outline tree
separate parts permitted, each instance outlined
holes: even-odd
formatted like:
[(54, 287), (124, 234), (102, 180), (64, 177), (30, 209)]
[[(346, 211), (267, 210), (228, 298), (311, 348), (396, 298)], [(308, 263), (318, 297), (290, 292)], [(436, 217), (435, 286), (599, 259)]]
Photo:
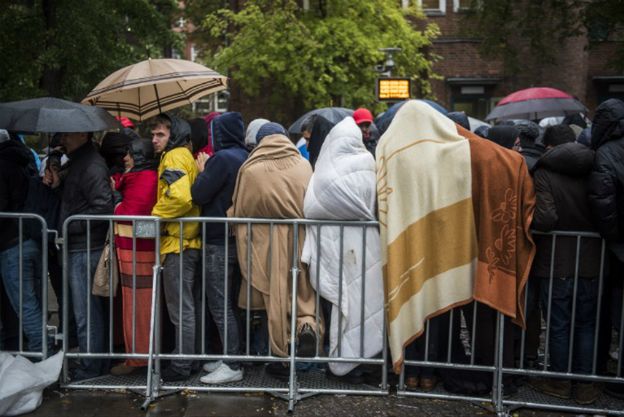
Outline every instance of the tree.
[(176, 43), (176, 36), (170, 28), (178, 7), (173, 0), (35, 0), (10, 1), (1, 0), (3, 12), (0, 16), (0, 53), (3, 58), (0, 62), (0, 102), (48, 95), (77, 100), (81, 99), (100, 81), (114, 70), (149, 57), (160, 57), (167, 46)]
[(438, 33), (438, 27), (432, 24), (425, 25), (423, 30), (416, 30), (409, 20), (423, 17), (415, 7), (403, 12), (395, 0), (373, 0), (363, 1), (335, 0), (331, 2), (320, 1), (310, 11), (303, 11), (295, 0), (247, 0), (238, 12), (225, 8), (208, 14), (202, 21), (206, 34), (203, 40), (209, 51), (216, 53), (206, 55), (207, 65), (228, 74), (245, 95), (252, 98), (263, 97), (268, 104), (271, 115), (288, 117), (293, 105), (300, 104), (305, 108), (340, 105), (351, 107), (362, 105), (379, 107), (375, 102), (375, 80), (378, 75), (374, 68), (383, 60), (384, 54), (378, 50), (383, 47), (400, 47), (403, 51), (396, 56), (394, 75), (412, 77), (421, 96), (431, 96), (429, 78), (433, 75), (431, 58), (426, 56), (426, 50)]

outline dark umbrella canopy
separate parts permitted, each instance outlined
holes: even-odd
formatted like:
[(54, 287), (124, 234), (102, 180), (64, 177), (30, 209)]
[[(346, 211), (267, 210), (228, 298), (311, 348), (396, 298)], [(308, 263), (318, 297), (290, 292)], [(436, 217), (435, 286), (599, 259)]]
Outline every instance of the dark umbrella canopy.
[(542, 88), (531, 88), (515, 92), (502, 99), (486, 118), (486, 121), (515, 119), (538, 120), (547, 117), (559, 117), (579, 113), (587, 113), (587, 108), (578, 100), (572, 96), (562, 91), (551, 88), (540, 87)]
[(106, 111), (97, 107), (84, 105), (56, 98), (47, 97), (4, 103), (0, 103), (0, 128), (11, 131), (32, 133), (79, 132), (93, 132), (121, 128), (120, 123)]
[(345, 108), (339, 107), (329, 107), (327, 108), (322, 108), (313, 110), (305, 114), (298, 119), (292, 124), (288, 130), (290, 134), (300, 134), (303, 123), (312, 115), (318, 115), (324, 118), (331, 123), (335, 124), (341, 121), (348, 116), (352, 116), (353, 110)]

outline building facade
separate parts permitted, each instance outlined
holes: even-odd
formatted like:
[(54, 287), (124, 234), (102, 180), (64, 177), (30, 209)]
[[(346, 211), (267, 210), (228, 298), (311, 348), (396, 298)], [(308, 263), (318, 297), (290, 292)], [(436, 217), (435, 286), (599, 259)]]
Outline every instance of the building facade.
[(610, 67), (609, 63), (614, 55), (620, 40), (612, 36), (605, 39), (592, 38), (586, 33), (566, 40), (558, 45), (554, 63), (541, 63), (533, 59), (534, 64), (523, 67), (512, 73), (506, 69), (502, 60), (486, 59), (480, 55), (480, 39), (462, 35), (462, 24), (472, 0), (401, 0), (402, 7), (408, 7), (416, 3), (421, 6), (428, 20), (437, 24), (440, 28), (441, 34), (435, 41), (431, 52), (441, 58), (434, 66), (434, 71), (442, 77), (438, 80), (432, 80), (433, 90), (437, 100), (450, 110), (464, 111), (471, 116), (483, 119), (501, 98), (514, 91), (531, 87), (546, 86), (560, 89), (573, 95), (586, 104), (591, 112), (600, 102), (613, 97), (624, 99), (624, 74)]

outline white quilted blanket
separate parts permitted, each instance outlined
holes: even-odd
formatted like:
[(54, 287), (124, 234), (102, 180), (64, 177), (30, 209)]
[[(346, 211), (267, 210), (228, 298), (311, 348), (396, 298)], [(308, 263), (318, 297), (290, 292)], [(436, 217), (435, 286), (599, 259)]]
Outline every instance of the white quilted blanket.
[[(333, 304), (330, 325), (330, 357), (353, 358), (370, 358), (382, 351), (383, 339), (383, 316), (384, 294), (383, 289), (380, 238), (377, 228), (366, 227), (366, 239), (364, 243), (364, 227), (342, 227), (342, 240), (340, 226), (320, 226), (308, 226), (301, 261), (309, 265), (311, 283), (321, 296)], [(360, 130), (352, 118), (348, 117), (334, 127), (328, 135), (323, 145), (305, 197), (304, 212), (307, 219), (352, 220), (375, 220), (376, 188), (375, 160), (363, 144)], [(344, 363), (329, 363), (330, 370), (337, 375), (343, 375), (355, 368), (358, 364)]]

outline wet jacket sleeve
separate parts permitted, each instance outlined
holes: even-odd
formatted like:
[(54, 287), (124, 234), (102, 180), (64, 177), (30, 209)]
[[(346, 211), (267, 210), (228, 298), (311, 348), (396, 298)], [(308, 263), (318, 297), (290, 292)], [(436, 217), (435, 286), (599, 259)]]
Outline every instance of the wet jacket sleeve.
[(616, 196), (617, 190), (617, 184), (614, 169), (607, 152), (604, 148), (600, 148), (596, 153), (593, 170), (591, 172), (589, 181), (590, 189), (588, 197), (594, 224), (602, 236), (606, 239), (616, 240), (618, 236), (618, 222)]
[(183, 164), (177, 163), (176, 158), (170, 158), (163, 161), (165, 165), (164, 169), (158, 181), (164, 182), (165, 186), (163, 192), (159, 194), (159, 197), (152, 211), (152, 215), (164, 218), (175, 218), (183, 216), (193, 207), (193, 203), (191, 193), (191, 185), (190, 178)]
[(204, 205), (210, 203), (223, 187), (226, 183), (227, 177), (227, 167), (220, 155), (218, 153), (207, 161), (203, 172), (200, 173), (192, 187), (191, 190), (192, 197), (194, 202), (200, 205)]
[(544, 169), (539, 169), (535, 172), (534, 181), (536, 197), (536, 204), (532, 226), (534, 228), (540, 231), (547, 232), (554, 229), (558, 220), (557, 210), (551, 187), (551, 183), (548, 179), (548, 175)]
[[(83, 176), (83, 180), (80, 184), (80, 191), (87, 203), (87, 207), (79, 214), (84, 215), (109, 215), (114, 212), (113, 199), (108, 173), (103, 165), (94, 165), (90, 167), (88, 174)], [(83, 234), (86, 233), (86, 221), (73, 221), (68, 226), (68, 230), (71, 235)]]

